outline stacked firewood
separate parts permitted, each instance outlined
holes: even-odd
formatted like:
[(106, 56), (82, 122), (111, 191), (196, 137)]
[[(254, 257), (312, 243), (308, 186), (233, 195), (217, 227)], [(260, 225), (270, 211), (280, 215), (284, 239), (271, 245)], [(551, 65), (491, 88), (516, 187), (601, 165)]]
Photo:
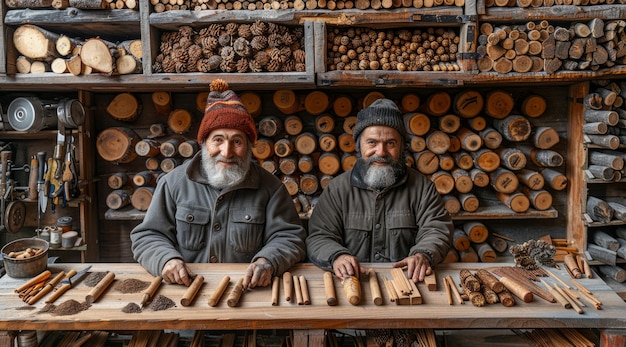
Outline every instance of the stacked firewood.
[(456, 55), (460, 38), (453, 29), (443, 28), (418, 28), (411, 30), (406, 29), (394, 30), (378, 30), (367, 28), (351, 27), (353, 28), (336, 28), (329, 31), (327, 37), (328, 56), (327, 63), (328, 70), (351, 70), (355, 71), (366, 70), (424, 71), (459, 71), (460, 68), (456, 61)]
[(520, 7), (524, 8), (531, 7), (548, 7), (558, 5), (571, 5), (576, 6), (601, 5), (622, 4), (626, 3), (624, 0), (488, 0), (484, 2), (486, 7)]
[(480, 27), (477, 51), (482, 57), (477, 61), (478, 69), (482, 72), (494, 71), (500, 73), (518, 72), (522, 73), (533, 72), (544, 72), (552, 74), (560, 70), (572, 71), (587, 70), (595, 71), (602, 68), (625, 64), (626, 50), (626, 36), (624, 30), (626, 26), (626, 21), (620, 20), (604, 21), (598, 18), (585, 23), (572, 23), (568, 26), (555, 26), (544, 20), (537, 23), (531, 21), (523, 25), (503, 25), (495, 27), (489, 23), (483, 23)]
[(189, 26), (183, 26), (177, 31), (167, 31), (162, 33), (159, 53), (156, 57), (152, 70), (156, 73), (216, 72), (287, 72), (296, 71), (301, 72), (306, 70), (304, 44), (304, 32), (303, 27), (290, 27), (269, 22), (257, 21), (251, 24), (245, 23), (238, 23), (212, 24), (197, 31)]
[(55, 33), (33, 25), (26, 24), (17, 28), (13, 35), (13, 43), (20, 55), (16, 60), (17, 73), (42, 73), (51, 71), (58, 74), (69, 73), (76, 75), (86, 75), (96, 71), (108, 75), (138, 73), (142, 73), (142, 43), (140, 39), (130, 40), (117, 43), (110, 42), (101, 38), (78, 39)]
[(260, 0), (256, 1), (248, 0), (181, 0), (172, 2), (168, 0), (150, 0), (153, 6), (154, 12), (159, 13), (172, 10), (191, 10), (195, 11), (210, 10), (284, 10), (292, 9), (295, 10), (310, 10), (321, 9), (332, 10), (355, 9), (363, 10), (370, 9), (419, 8), (428, 8), (446, 6), (464, 7), (465, 3), (464, 0)]
[(25, 0), (6, 0), (5, 3), (9, 9), (15, 9), (19, 8), (40, 9), (50, 8), (63, 9), (70, 7), (85, 10), (117, 9), (129, 9), (138, 10), (138, 0), (39, 0), (35, 1)]

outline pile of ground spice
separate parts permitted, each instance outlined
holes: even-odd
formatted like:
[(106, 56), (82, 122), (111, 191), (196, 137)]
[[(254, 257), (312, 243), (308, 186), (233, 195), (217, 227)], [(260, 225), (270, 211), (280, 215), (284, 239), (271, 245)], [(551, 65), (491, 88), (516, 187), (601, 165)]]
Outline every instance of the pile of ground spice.
[(129, 303), (124, 307), (122, 308), (122, 312), (127, 313), (141, 313), (142, 311), (142, 309), (138, 304), (134, 303)]
[(136, 293), (141, 291), (145, 289), (149, 286), (149, 282), (130, 278), (132, 279), (126, 279), (120, 282), (115, 284), (114, 289), (122, 293)]
[(83, 283), (87, 286), (90, 287), (94, 287), (106, 276), (107, 272), (90, 272), (88, 276), (84, 279)]
[(165, 310), (176, 306), (175, 302), (172, 300), (162, 295), (158, 294), (152, 301), (149, 305), (148, 308), (155, 311)]
[(56, 305), (49, 303), (50, 304), (46, 304), (38, 313), (49, 313), (53, 311), (56, 309)]
[(57, 316), (63, 316), (76, 314), (89, 308), (91, 305), (86, 302), (82, 303), (72, 299), (70, 299), (55, 307), (50, 304), (43, 308), (41, 312), (47, 309), (50, 314)]

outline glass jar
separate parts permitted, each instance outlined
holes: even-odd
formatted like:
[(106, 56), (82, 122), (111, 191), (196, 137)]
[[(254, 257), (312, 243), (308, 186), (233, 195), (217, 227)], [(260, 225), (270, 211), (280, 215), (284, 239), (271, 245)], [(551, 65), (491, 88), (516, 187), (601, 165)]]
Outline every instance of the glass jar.
[(62, 241), (61, 237), (63, 232), (61, 228), (59, 227), (52, 227), (50, 233), (50, 248), (57, 248), (61, 247), (61, 243)]
[(63, 216), (57, 219), (57, 226), (61, 228), (62, 230), (62, 232), (66, 232), (72, 230), (72, 226), (73, 218), (70, 216)]

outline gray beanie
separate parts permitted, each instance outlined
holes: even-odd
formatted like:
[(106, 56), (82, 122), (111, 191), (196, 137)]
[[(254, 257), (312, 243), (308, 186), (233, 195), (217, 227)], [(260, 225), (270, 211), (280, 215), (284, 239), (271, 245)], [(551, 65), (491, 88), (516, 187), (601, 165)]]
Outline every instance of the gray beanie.
[(389, 99), (377, 99), (367, 107), (360, 110), (357, 115), (357, 121), (353, 131), (353, 137), (356, 141), (365, 128), (371, 126), (387, 126), (397, 130), (405, 141), (406, 141), (408, 135), (405, 126), (402, 113), (394, 102)]

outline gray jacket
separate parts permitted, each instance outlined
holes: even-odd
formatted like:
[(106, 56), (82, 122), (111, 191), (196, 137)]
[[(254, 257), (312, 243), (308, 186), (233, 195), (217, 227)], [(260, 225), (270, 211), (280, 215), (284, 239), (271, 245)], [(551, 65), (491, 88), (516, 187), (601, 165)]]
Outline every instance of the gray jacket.
[(332, 269), (333, 262), (341, 254), (351, 254), (361, 262), (395, 262), (417, 253), (425, 253), (433, 266), (440, 263), (445, 257), (451, 245), (451, 239), (453, 232), (453, 223), (433, 183), (420, 173), (409, 168), (406, 175), (395, 184), (378, 193), (368, 188), (354, 169), (344, 173), (333, 179), (325, 189), (316, 205), (309, 222), (309, 234), (306, 241), (308, 258), (318, 266), (325, 269)]
[(304, 260), (306, 232), (301, 224), (291, 198), (280, 180), (256, 164), (252, 164), (246, 179), (240, 185), (219, 191), (208, 185), (205, 173), (201, 166), (201, 156), (199, 152), (193, 159), (173, 170), (159, 180), (150, 205), (143, 221), (130, 232), (134, 258), (153, 275), (160, 275), (166, 262), (173, 258), (179, 258), (187, 262), (208, 262), (249, 263), (263, 256), (273, 265), (274, 275), (280, 275), (294, 264)]

